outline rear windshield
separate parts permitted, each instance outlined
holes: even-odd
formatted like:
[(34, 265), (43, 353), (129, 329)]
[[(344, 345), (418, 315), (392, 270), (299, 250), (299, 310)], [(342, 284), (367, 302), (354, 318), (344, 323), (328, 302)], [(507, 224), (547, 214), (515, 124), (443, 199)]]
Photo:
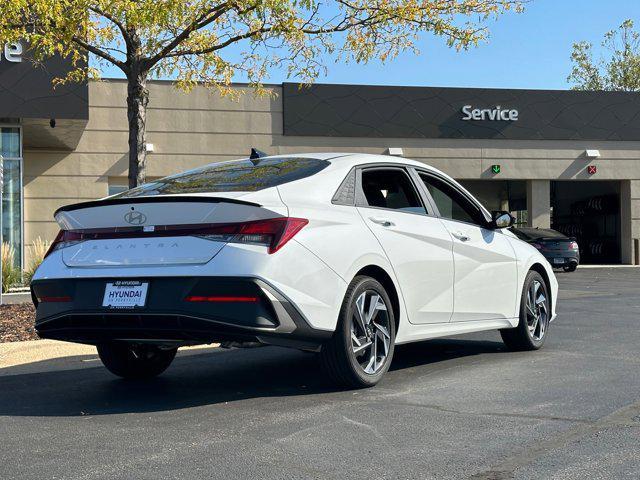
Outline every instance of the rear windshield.
[(311, 176), (329, 166), (329, 161), (310, 158), (284, 157), (282, 158), (269, 158), (252, 160), (246, 159), (211, 165), (163, 178), (121, 193), (111, 198), (127, 198), (143, 196), (216, 192), (255, 191), (276, 186)]
[(568, 239), (567, 237), (561, 233), (557, 231), (550, 229), (524, 228), (511, 229), (515, 235), (521, 239), (526, 240), (536, 240), (546, 238)]

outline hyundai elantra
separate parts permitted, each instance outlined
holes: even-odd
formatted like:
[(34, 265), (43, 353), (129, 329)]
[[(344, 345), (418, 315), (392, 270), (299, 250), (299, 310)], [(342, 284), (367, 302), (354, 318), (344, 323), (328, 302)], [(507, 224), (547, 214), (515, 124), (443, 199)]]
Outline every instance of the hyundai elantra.
[(37, 308), (36, 329), (41, 337), (96, 345), (101, 360), (112, 373), (129, 379), (156, 376), (169, 367), (179, 346), (225, 342), (277, 345), (318, 353), (322, 367), (335, 382), (356, 387), (375, 385), (389, 368), (395, 345), (438, 337), (498, 329), (506, 345), (513, 350), (536, 350), (543, 346), (555, 315), (558, 286), (550, 265), (537, 250), (508, 231), (514, 220), (508, 212), (488, 212), (471, 194), (449, 176), (422, 163), (403, 158), (360, 154), (310, 154), (267, 156), (253, 150), (250, 158), (212, 164), (155, 181), (107, 198), (61, 207), (54, 216), (61, 229), (31, 283), (32, 297)]

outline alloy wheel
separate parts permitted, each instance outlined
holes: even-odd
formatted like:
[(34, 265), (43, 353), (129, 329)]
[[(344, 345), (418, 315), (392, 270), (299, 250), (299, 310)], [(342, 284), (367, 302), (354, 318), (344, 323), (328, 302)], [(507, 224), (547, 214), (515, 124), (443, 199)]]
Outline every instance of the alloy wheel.
[(527, 293), (526, 304), (526, 315), (528, 330), (532, 340), (539, 341), (543, 339), (547, 329), (549, 316), (548, 311), (548, 301), (546, 297), (544, 289), (538, 280), (534, 280), (530, 285)]
[(382, 296), (373, 290), (366, 290), (356, 298), (351, 324), (351, 351), (357, 362), (365, 373), (373, 375), (379, 371), (385, 365), (389, 352), (391, 341), (390, 330), (390, 319), (387, 306)]

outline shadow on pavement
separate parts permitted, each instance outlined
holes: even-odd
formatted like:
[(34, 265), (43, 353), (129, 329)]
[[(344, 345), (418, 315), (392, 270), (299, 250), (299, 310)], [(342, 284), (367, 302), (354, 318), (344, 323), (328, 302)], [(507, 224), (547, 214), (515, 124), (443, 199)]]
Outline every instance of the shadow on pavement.
[[(111, 375), (97, 362), (97, 367), (11, 375), (10, 367), (0, 379), (0, 416), (62, 416), (105, 415), (135, 412), (153, 412), (238, 401), (242, 399), (331, 393), (337, 391), (322, 375), (317, 357), (312, 354), (274, 347), (253, 349), (217, 350), (211, 353), (179, 357), (163, 375), (155, 379), (137, 382), (121, 380)], [(435, 340), (397, 347), (391, 370), (380, 385), (387, 386), (407, 380), (397, 373), (410, 368), (419, 368), (421, 373), (442, 368), (444, 364), (471, 356), (503, 352), (505, 348), (500, 341), (456, 340)]]

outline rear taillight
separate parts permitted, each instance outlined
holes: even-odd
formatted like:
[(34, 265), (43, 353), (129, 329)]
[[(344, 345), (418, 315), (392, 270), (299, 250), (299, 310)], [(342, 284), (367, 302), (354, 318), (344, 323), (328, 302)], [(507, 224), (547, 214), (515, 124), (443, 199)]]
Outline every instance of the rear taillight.
[(578, 246), (577, 242), (573, 241), (569, 243), (569, 250), (579, 250), (579, 246)]
[(535, 248), (539, 250), (543, 250), (544, 246), (538, 243), (532, 243), (531, 245), (535, 247)]
[(254, 296), (187, 296), (184, 301), (199, 303), (203, 302), (210, 303), (254, 303), (258, 302), (258, 297)]
[(166, 225), (139, 227), (122, 227), (76, 230), (61, 230), (44, 257), (57, 250), (88, 240), (93, 240), (127, 238), (141, 238), (183, 236), (193, 236), (205, 239), (230, 243), (237, 243), (261, 245), (268, 247), (268, 253), (272, 254), (280, 249), (308, 223), (308, 219), (288, 217), (274, 218), (247, 222), (216, 224)]
[(40, 297), (37, 297), (39, 302), (48, 303), (58, 303), (71, 302), (72, 298), (69, 296), (44, 296)]
[(82, 233), (74, 231), (61, 230), (57, 235), (47, 251), (44, 256), (45, 258), (55, 251), (81, 242), (85, 240), (82, 237)]
[(268, 247), (268, 253), (275, 253), (300, 231), (309, 221), (301, 218), (284, 217), (278, 218), (261, 220), (243, 223), (220, 225), (212, 225), (207, 228), (205, 234), (204, 232), (196, 234), (196, 236), (212, 240), (234, 243), (264, 245)]

